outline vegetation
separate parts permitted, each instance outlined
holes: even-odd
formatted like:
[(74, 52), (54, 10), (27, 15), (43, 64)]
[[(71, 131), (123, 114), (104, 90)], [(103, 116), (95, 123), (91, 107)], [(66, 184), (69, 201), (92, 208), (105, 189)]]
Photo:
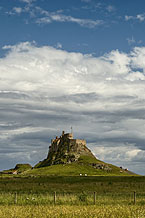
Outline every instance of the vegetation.
[(22, 172), (33, 168), (32, 167), (30, 164), (17, 164), (14, 169), (18, 171), (18, 172)]
[[(20, 218), (31, 217), (50, 218), (48, 217), (59, 218), (74, 218), (78, 217), (85, 218), (87, 217), (92, 218), (134, 218), (141, 218), (145, 217), (145, 178), (140, 176), (68, 176), (36, 176), (20, 174), (21, 175), (1, 175), (0, 182), (0, 217), (7, 218), (16, 217)], [(134, 205), (134, 191), (136, 191), (136, 205)], [(56, 200), (54, 203), (54, 192), (56, 192)], [(94, 204), (94, 192), (96, 192), (95, 205)]]
[(32, 167), (30, 164), (18, 164), (15, 166), (16, 167), (8, 170), (4, 170), (3, 173), (6, 174), (11, 174), (16, 171), (18, 172), (16, 173), (24, 173), (22, 172), (27, 171), (33, 168)]
[(87, 192), (92, 192), (96, 191), (99, 194), (108, 193), (125, 193), (127, 192), (132, 193), (133, 191), (140, 192), (145, 192), (145, 177), (137, 176), (81, 176), (30, 176), (23, 176), (23, 177), (18, 175), (12, 176), (14, 175), (9, 175), (9, 177), (1, 176), (0, 181), (0, 192), (5, 192), (7, 193), (12, 192), (25, 193), (29, 193), (30, 191), (33, 193), (53, 193), (54, 191), (59, 192), (76, 193), (80, 193), (84, 191)]
[(106, 163), (97, 159), (92, 155), (85, 155), (79, 157), (78, 161), (74, 162), (73, 162), (70, 164), (59, 164), (55, 165), (47, 166), (47, 159), (46, 159), (43, 161), (43, 165), (40, 161), (33, 169), (28, 171), (28, 170), (24, 172), (24, 175), (43, 176), (71, 176), (78, 176), (81, 174), (89, 176), (95, 176), (102, 175), (106, 176), (107, 175), (118, 176), (135, 175), (129, 171), (124, 169), (119, 169), (121, 168), (110, 164), (106, 164)]
[(74, 218), (78, 217), (85, 218), (138, 218), (136, 217), (141, 218), (145, 217), (145, 211), (144, 206), (131, 206), (119, 205), (113, 206), (115, 205), (107, 206), (52, 206), (39, 205), (35, 206), (0, 206), (0, 217), (7, 218), (12, 218), (16, 217), (23, 218), (28, 218), (33, 217), (38, 218), (36, 217), (43, 218)]
[[(74, 218), (78, 217), (85, 218), (87, 217), (92, 218), (112, 218), (127, 217), (125, 218), (134, 217), (145, 217), (145, 211), (144, 207), (145, 201), (145, 178), (141, 176), (138, 176), (124, 169), (108, 164), (96, 159), (93, 155), (81, 155), (77, 161), (70, 164), (61, 164), (46, 166), (45, 160), (43, 161), (44, 167), (39, 163), (33, 168), (28, 164), (17, 164), (15, 168), (0, 174), (0, 217), (7, 218), (15, 217), (22, 218), (28, 217), (57, 218)], [(134, 206), (134, 190), (137, 194), (136, 204)], [(14, 171), (18, 171), (17, 175), (12, 174)]]

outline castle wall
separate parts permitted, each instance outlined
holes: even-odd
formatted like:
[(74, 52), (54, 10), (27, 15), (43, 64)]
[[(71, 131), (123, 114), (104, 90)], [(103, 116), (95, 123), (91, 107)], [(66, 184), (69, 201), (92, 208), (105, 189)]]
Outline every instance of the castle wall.
[(56, 139), (51, 140), (51, 146), (49, 146), (49, 152), (55, 152), (59, 149), (58, 148), (60, 142), (60, 138), (56, 138)]
[(70, 145), (81, 144), (85, 146), (86, 146), (86, 140), (76, 139), (70, 139)]
[(72, 152), (77, 152), (77, 151), (82, 149), (82, 147), (86, 147), (86, 142), (85, 140), (77, 139), (73, 139), (73, 134), (71, 133), (67, 133), (65, 134), (63, 130), (61, 137), (60, 135), (60, 138), (56, 137), (56, 139), (51, 140), (51, 146), (49, 146), (49, 149), (48, 156), (50, 152), (57, 152), (59, 148), (60, 147), (64, 145), (64, 143), (67, 143), (67, 152), (71, 151)]
[(82, 144), (86, 146), (86, 140), (76, 139), (76, 143), (78, 144)]
[(73, 134), (71, 133), (67, 133), (63, 135), (62, 134), (62, 138), (67, 139), (73, 139)]

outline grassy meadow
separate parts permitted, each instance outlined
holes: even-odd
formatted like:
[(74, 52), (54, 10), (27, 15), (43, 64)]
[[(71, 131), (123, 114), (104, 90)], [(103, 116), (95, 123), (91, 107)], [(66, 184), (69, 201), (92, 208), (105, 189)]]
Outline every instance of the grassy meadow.
[(140, 192), (145, 192), (145, 177), (141, 176), (36, 176), (32, 175), (28, 176), (15, 175), (17, 176), (9, 175), (9, 177), (1, 175), (0, 180), (0, 192), (9, 193), (15, 193), (13, 192), (22, 193), (34, 193), (39, 194), (48, 193), (52, 193), (56, 191), (58, 193), (70, 193), (93, 192), (97, 192), (98, 194), (115, 193), (128, 193), (126, 192), (132, 193), (133, 191)]
[[(84, 218), (107, 218), (128, 217), (135, 218), (145, 218), (145, 178), (142, 176), (36, 176), (32, 175), (30, 176), (8, 175), (10, 176), (1, 175), (0, 180), (0, 218), (31, 217), (35, 218), (39, 217), (46, 218), (44, 217), (59, 218), (75, 218), (79, 217)], [(134, 205), (134, 190), (136, 193), (136, 202)]]
[[(18, 165), (14, 168), (18, 170), (18, 175), (6, 174), (0, 174), (0, 218), (46, 218), (79, 218), (118, 218), (122, 217), (131, 218), (141, 218), (145, 217), (145, 177), (136, 175), (128, 171), (122, 170), (118, 167), (108, 164), (106, 169), (97, 169), (91, 166), (92, 163), (101, 164), (105, 164), (105, 163), (95, 159), (95, 160), (89, 157), (81, 157), (78, 163), (75, 163), (63, 165), (55, 165), (47, 167), (43, 167), (39, 168), (39, 163), (36, 167), (32, 168), (28, 165)], [(11, 173), (14, 169), (6, 171), (4, 173)]]

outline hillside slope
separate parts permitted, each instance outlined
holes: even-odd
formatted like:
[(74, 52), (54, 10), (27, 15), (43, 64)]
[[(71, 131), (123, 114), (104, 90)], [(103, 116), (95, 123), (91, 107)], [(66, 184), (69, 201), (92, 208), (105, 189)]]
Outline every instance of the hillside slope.
[(73, 134), (71, 133), (67, 133), (65, 134), (63, 130), (61, 137), (57, 137), (51, 141), (51, 145), (49, 148), (49, 150), (47, 158), (35, 165), (34, 169), (31, 171), (26, 172), (31, 174), (48, 175), (57, 175), (61, 176), (62, 175), (68, 176), (75, 175), (73, 176), (82, 175), (86, 175), (84, 176), (91, 175), (132, 175), (132, 173), (127, 170), (115, 166), (104, 162), (97, 159), (87, 147), (86, 145), (86, 141), (84, 140), (77, 139), (73, 139)]
[(38, 163), (32, 168), (30, 165), (26, 164), (18, 164), (15, 168), (10, 170), (10, 171), (12, 171), (7, 173), (26, 175), (33, 175), (38, 176), (36, 175), (51, 176), (89, 176), (106, 175), (110, 176), (111, 175), (115, 176), (114, 175), (118, 176), (123, 175), (127, 176), (128, 175), (136, 175), (131, 172), (130, 172), (126, 169), (109, 164), (106, 163), (97, 159), (87, 147), (86, 145), (86, 141), (81, 139), (74, 139), (72, 133), (67, 133), (65, 134), (63, 130), (61, 137), (57, 137), (51, 141), (51, 146), (49, 146), (49, 151), (46, 159), (43, 160)]
[(125, 169), (115, 166), (111, 164), (108, 164), (95, 158), (96, 157), (87, 156), (83, 155), (85, 156), (80, 156), (80, 158), (75, 162), (67, 164), (60, 164), (42, 167), (37, 167), (37, 166), (31, 170), (27, 171), (24, 172), (23, 175), (44, 176), (100, 176), (130, 176), (135, 175), (135, 174)]

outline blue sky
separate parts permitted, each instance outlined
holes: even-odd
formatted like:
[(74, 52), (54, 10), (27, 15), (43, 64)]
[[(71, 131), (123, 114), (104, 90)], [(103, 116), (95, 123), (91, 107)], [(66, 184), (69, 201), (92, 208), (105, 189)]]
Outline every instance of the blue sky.
[(0, 112), (0, 169), (12, 168), (18, 163), (23, 163), (27, 162), (33, 165), (47, 156), (48, 149), (51, 138), (61, 134), (61, 130), (70, 131), (71, 125), (73, 127), (75, 138), (85, 138), (88, 146), (99, 159), (131, 170), (144, 175), (145, 153), (145, 121), (144, 117), (145, 111), (145, 30), (145, 4), (143, 0), (117, 0), (112, 1), (102, 0), (17, 0), (0, 0), (0, 7)]
[(65, 50), (86, 53), (92, 53), (98, 56), (115, 49), (118, 49), (122, 51), (129, 51), (132, 46), (143, 45), (144, 41), (144, 21), (145, 17), (144, 10), (144, 1), (142, 0), (136, 1), (127, 0), (119, 1), (101, 1), (93, 0), (89, 1), (73, 0), (62, 0), (60, 1), (56, 0), (52, 1), (42, 0), (37, 1), (9, 0), (1, 0), (0, 22), (1, 32), (1, 39), (0, 46), (8, 44), (15, 44), (19, 42), (35, 40), (39, 46), (48, 44), (54, 46), (56, 46), (59, 42)]

